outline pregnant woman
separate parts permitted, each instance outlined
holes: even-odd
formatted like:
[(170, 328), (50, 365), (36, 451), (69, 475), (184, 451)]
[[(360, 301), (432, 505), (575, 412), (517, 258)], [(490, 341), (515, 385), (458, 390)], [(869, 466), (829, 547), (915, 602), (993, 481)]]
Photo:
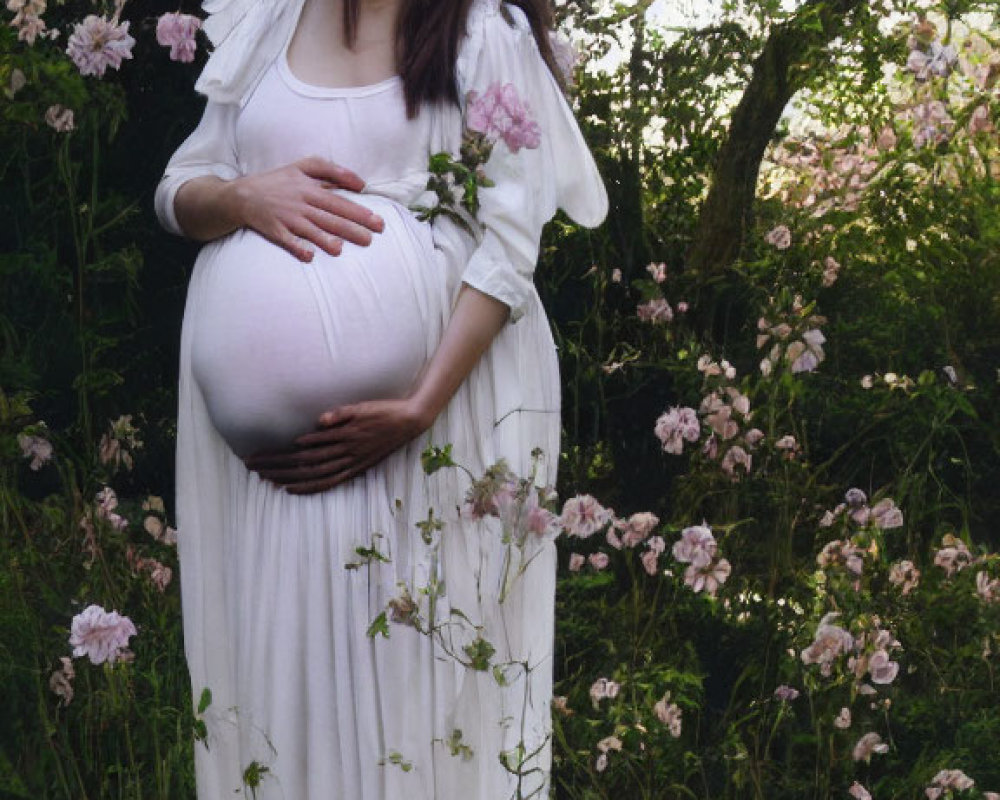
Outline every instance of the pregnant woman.
[[(205, 28), (215, 47), (195, 88), (209, 98), (201, 122), (170, 159), (155, 196), (156, 213), (167, 230), (205, 243), (194, 266), (183, 323), (177, 454), (177, 510), (186, 656), (205, 736), (195, 745), (199, 800), (240, 796), (292, 800), (491, 800), (548, 796), (555, 553), (551, 539), (537, 535), (525, 544), (519, 579), (512, 584), (500, 522), (459, 511), (471, 481), (461, 470), (423, 471), (420, 454), (430, 445), (451, 445), (455, 460), (478, 476), (501, 458), (518, 474), (553, 486), (559, 451), (559, 385), (553, 341), (532, 280), (542, 228), (559, 207), (583, 225), (597, 226), (607, 213), (605, 190), (560, 87), (548, 37), (549, 8), (539, 0), (209, 0)], [(440, 214), (425, 222), (411, 208), (434, 205), (427, 188), (432, 154), (459, 156), (470, 127), (489, 137), (477, 213)]]

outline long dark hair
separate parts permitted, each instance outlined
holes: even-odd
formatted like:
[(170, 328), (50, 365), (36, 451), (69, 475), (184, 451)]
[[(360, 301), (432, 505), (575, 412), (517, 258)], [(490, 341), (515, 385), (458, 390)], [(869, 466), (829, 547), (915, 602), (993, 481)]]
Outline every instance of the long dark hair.
[[(403, 79), (408, 116), (415, 117), (422, 103), (446, 100), (457, 103), (456, 61), (461, 39), (464, 34), (469, 10), (473, 0), (403, 0), (397, 27), (397, 55), (399, 71)], [(548, 33), (553, 28), (553, 13), (549, 0), (506, 0), (524, 11), (530, 23), (541, 54), (557, 79), (561, 81), (561, 74), (556, 65)], [(353, 46), (357, 32), (361, 0), (344, 0), (344, 27), (347, 46)]]

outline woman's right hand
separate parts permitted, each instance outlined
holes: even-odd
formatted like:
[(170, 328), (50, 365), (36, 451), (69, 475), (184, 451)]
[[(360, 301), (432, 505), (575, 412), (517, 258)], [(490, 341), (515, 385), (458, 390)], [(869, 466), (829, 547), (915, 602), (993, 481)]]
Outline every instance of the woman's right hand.
[(336, 187), (357, 193), (364, 188), (365, 182), (353, 172), (319, 156), (310, 156), (271, 171), (240, 177), (231, 182), (231, 195), (236, 219), (305, 262), (311, 261), (314, 254), (311, 244), (335, 256), (340, 254), (344, 240), (363, 247), (371, 244), (372, 234), (384, 230), (384, 221), (366, 207), (329, 190)]

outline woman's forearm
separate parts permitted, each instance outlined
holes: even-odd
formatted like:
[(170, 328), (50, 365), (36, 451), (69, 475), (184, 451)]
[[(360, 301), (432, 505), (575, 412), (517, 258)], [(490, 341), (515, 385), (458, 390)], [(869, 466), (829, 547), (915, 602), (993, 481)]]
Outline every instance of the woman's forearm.
[(187, 181), (181, 185), (174, 197), (174, 210), (177, 221), (186, 236), (196, 241), (205, 242), (222, 237), (244, 226), (240, 210), (239, 183), (241, 179), (225, 180), (215, 176), (202, 176)]
[(510, 309), (506, 304), (467, 285), (463, 285), (450, 320), (441, 341), (411, 398), (425, 428), (429, 427), (476, 365), (481, 357), (508, 320)]

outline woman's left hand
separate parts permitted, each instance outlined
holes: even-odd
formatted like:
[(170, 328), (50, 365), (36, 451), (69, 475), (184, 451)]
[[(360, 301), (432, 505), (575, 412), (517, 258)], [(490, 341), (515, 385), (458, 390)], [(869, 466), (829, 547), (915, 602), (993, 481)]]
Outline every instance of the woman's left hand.
[(341, 407), (325, 413), (320, 417), (318, 430), (295, 439), (296, 450), (258, 453), (245, 459), (245, 465), (265, 479), (283, 487), (291, 494), (309, 494), (325, 491), (360, 474), (415, 438), (429, 428), (426, 416), (413, 399), (368, 401)]

